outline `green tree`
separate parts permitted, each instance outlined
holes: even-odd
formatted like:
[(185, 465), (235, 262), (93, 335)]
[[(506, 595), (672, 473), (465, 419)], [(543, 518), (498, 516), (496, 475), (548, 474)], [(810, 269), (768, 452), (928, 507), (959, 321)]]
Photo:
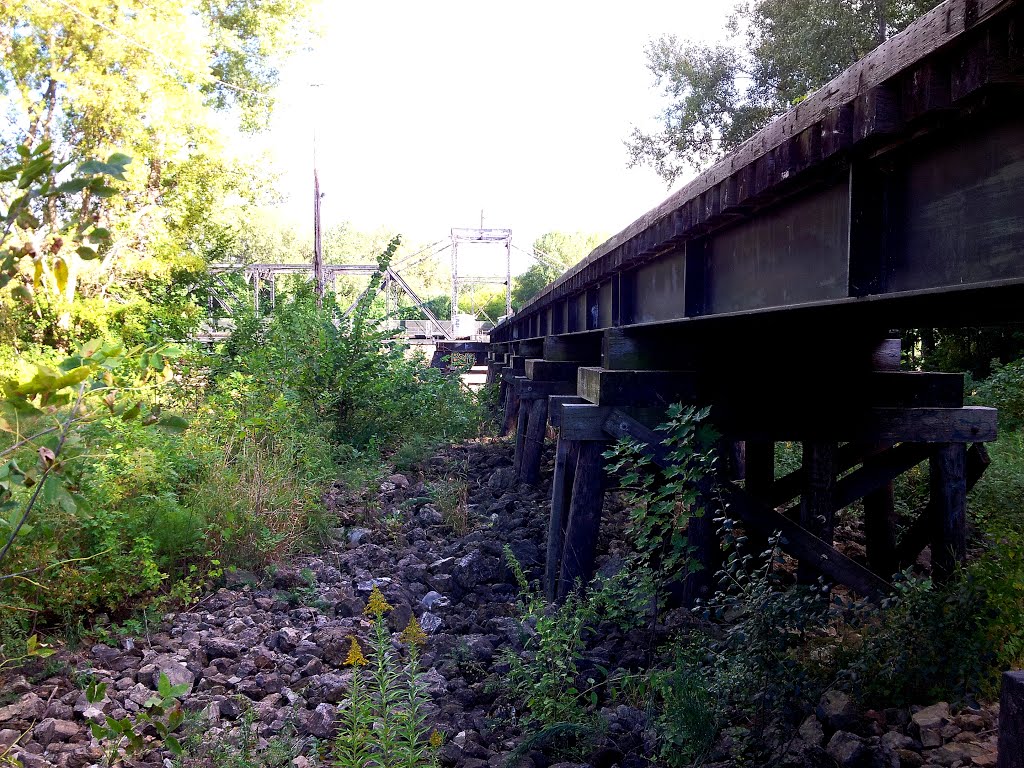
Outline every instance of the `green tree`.
[(651, 42), (647, 48), (648, 66), (668, 101), (659, 117), (660, 129), (649, 133), (636, 126), (626, 143), (631, 155), (630, 166), (649, 165), (670, 185), (688, 166), (700, 171), (793, 105), (843, 71), (890, 36), (904, 29), (914, 18), (936, 5), (940, 0), (748, 0), (737, 5), (727, 24), (733, 43), (710, 45), (667, 35)]
[(581, 260), (608, 238), (606, 234), (577, 232), (569, 233), (557, 231), (552, 231), (538, 237), (532, 245), (538, 260), (522, 274), (513, 279), (512, 305), (517, 311), (543, 288)]
[[(48, 181), (56, 187), (61, 166), (119, 155), (134, 158), (115, 183), (120, 195), (101, 199), (92, 189), (83, 191), (82, 210), (111, 235), (88, 263), (72, 252), (67, 258), (66, 308), (57, 314), (64, 336), (145, 334), (160, 307), (177, 302), (172, 314), (188, 313), (180, 295), (169, 289), (177, 272), (203, 269), (206, 253), (219, 231), (240, 219), (240, 211), (267, 198), (266, 173), (233, 156), (222, 119), (215, 116), (216, 109), (230, 109), (249, 130), (265, 123), (270, 109), (270, 90), (278, 78), (273, 62), (293, 46), (310, 0), (239, 0), (232, 2), (169, 0), (76, 0), (75, 4), (42, 0), (15, 0), (0, 5), (0, 90), (10, 122), (0, 129), (0, 165), (14, 162), (14, 147), (50, 145), (55, 159)], [(23, 315), (19, 335), (42, 343), (54, 329), (37, 306), (34, 321)], [(55, 235), (63, 214), (54, 203), (41, 208), (38, 231)]]

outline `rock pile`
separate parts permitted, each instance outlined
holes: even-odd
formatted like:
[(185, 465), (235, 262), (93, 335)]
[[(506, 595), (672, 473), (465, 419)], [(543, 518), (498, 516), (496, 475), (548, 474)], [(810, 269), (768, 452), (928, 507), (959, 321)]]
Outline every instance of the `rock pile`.
[[(502, 553), (507, 544), (532, 579), (540, 578), (550, 492), (547, 479), (536, 489), (514, 484), (510, 446), (502, 442), (480, 441), (447, 449), (422, 467), (422, 476), (395, 474), (382, 483), (377, 494), (360, 508), (339, 487), (327, 498), (340, 520), (322, 554), (300, 558), (266, 576), (232, 573), (226, 586), (142, 636), (124, 637), (117, 648), (99, 643), (77, 654), (63, 654), (64, 671), (3, 680), (0, 714), (0, 755), (7, 744), (26, 768), (80, 768), (98, 763), (103, 752), (87, 726), (108, 717), (132, 717), (152, 694), (162, 673), (174, 684), (189, 686), (183, 702), (190, 715), (185, 730), (193, 734), (190, 765), (217, 765), (214, 751), (248, 731), (260, 749), (273, 739), (286, 739), (294, 752), (294, 768), (305, 768), (315, 762), (317, 748), (333, 736), (338, 707), (347, 699), (352, 673), (343, 665), (353, 635), (365, 639), (368, 624), (362, 613), (370, 590), (377, 585), (393, 608), (388, 617), (391, 629), (399, 632), (414, 614), (430, 637), (422, 658), (432, 699), (430, 723), (446, 736), (439, 755), (442, 765), (460, 768), (498, 768), (506, 765), (524, 736), (503, 679), (509, 668), (500, 657), (505, 648), (521, 655), (532, 628), (517, 619), (516, 585)], [(961, 768), (995, 765), (995, 712), (987, 709), (952, 711), (948, 705), (860, 714), (842, 692), (830, 691), (773, 765), (855, 768)], [(620, 704), (598, 710), (604, 736), (588, 759), (596, 768), (638, 768), (654, 764), (655, 732), (646, 710)], [(579, 668), (583, 678), (600, 669), (638, 671), (648, 664), (650, 637), (601, 622)], [(470, 531), (455, 536), (430, 483), (457, 473), (467, 482)], [(539, 749), (516, 751), (517, 768), (573, 768)], [(86, 678), (108, 683), (106, 698), (93, 706), (81, 689)], [(150, 750), (135, 765), (170, 766), (166, 751)], [(708, 764), (730, 766), (727, 734)]]

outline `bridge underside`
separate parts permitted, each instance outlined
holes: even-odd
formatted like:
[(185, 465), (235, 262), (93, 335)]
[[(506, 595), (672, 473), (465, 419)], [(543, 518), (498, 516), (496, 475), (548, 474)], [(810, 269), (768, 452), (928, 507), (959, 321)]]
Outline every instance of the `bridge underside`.
[[(672, 401), (709, 405), (732, 473), (722, 479), (729, 515), (740, 519), (755, 540), (782, 530), (785, 549), (800, 561), (800, 579), (823, 574), (864, 594), (883, 594), (894, 571), (913, 563), (927, 546), (935, 575), (950, 574), (966, 550), (966, 494), (988, 463), (983, 443), (996, 437), (994, 409), (963, 407), (963, 376), (899, 371), (900, 349), (892, 329), (1024, 322), (1024, 8), (1016, 0), (947, 0), (608, 242), (491, 333), (491, 377), (502, 384), (506, 431), (517, 430), (517, 471), (526, 483), (538, 479), (540, 448), (548, 421), (559, 430), (548, 546), (547, 589), (558, 597), (592, 574), (604, 483), (601, 453), (613, 439), (629, 436), (648, 445), (655, 464), (665, 463), (662, 435), (652, 431)], [(929, 463), (930, 501), (901, 532), (894, 516), (892, 481), (924, 460)], [(714, 523), (707, 515), (687, 522), (688, 537), (704, 569), (684, 578), (684, 597), (689, 600), (709, 590), (718, 554)], [(851, 560), (832, 545), (835, 512), (855, 502), (863, 509), (867, 556)], [(782, 440), (802, 443), (802, 469), (777, 478), (773, 448)]]

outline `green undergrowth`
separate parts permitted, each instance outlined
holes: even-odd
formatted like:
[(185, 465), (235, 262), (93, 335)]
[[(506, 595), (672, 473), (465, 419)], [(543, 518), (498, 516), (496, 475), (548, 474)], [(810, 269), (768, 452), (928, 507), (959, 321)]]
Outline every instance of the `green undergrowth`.
[[(524, 724), (523, 750), (543, 748), (562, 758), (583, 759), (610, 739), (602, 730), (601, 710), (625, 705), (643, 712), (655, 733), (658, 765), (684, 767), (727, 758), (735, 765), (762, 765), (774, 760), (828, 690), (844, 690), (863, 711), (947, 701), (958, 707), (996, 699), (1000, 672), (1024, 663), (1024, 524), (1018, 512), (1024, 499), (1024, 434), (1007, 430), (988, 448), (993, 462), (968, 499), (972, 529), (969, 561), (953, 579), (939, 585), (915, 569), (893, 576), (894, 592), (880, 603), (861, 599), (822, 580), (810, 585), (794, 585), (793, 560), (783, 555), (784, 540), (775, 535), (764, 552), (754, 551), (741, 526), (731, 521), (705, 481), (715, 471), (701, 412), (675, 407), (663, 428), (674, 464), (667, 470), (654, 468), (639, 445), (622, 441), (607, 457), (628, 508), (645, 512), (628, 516), (622, 537), (631, 547), (615, 576), (599, 578), (585, 595), (571, 594), (561, 605), (547, 602), (509, 556), (511, 570), (519, 576), (525, 646), (521, 652), (506, 652), (509, 684), (504, 693)], [(691, 520), (713, 514), (724, 552), (710, 592), (693, 610), (671, 609), (671, 580), (692, 571), (687, 533)], [(605, 669), (586, 662), (606, 634), (612, 622), (648, 649), (649, 664), (640, 669)], [(896, 485), (898, 508), (919, 511), (928, 473), (926, 464)], [(780, 458), (790, 462), (793, 446), (781, 445)]]
[[(328, 298), (320, 309), (312, 292), (303, 287), (280, 298), (271, 320), (241, 314), (236, 333), (216, 352), (179, 349), (150, 375), (146, 390), (104, 387), (101, 375), (85, 385), (96, 419), (72, 425), (68, 442), (58, 446), (54, 432), (16, 446), (31, 430), (8, 413), (0, 439), (3, 462), (15, 462), (19, 471), (0, 512), (0, 547), (13, 540), (7, 557), (0, 562), (0, 641), (5, 656), (15, 655), (30, 633), (41, 630), (78, 636), (146, 607), (190, 604), (232, 569), (258, 570), (297, 551), (316, 546), (333, 521), (322, 500), (326, 489), (337, 480), (357, 490), (384, 474), (396, 451), (409, 461), (422, 457), (439, 444), (479, 434), (482, 408), (460, 382), (393, 344), (370, 316), (368, 298), (346, 319)], [(54, 349), (21, 347), (16, 351), (0, 345), (0, 381), (11, 385), (35, 376), (35, 364), (57, 366), (66, 355)], [(33, 420), (42, 428), (61, 423), (70, 411), (73, 386), (29, 397)], [(54, 465), (49, 481), (62, 480), (33, 502), (32, 478), (50, 471), (47, 461)], [(134, 350), (125, 350), (126, 371), (150, 358)], [(146, 414), (180, 413), (166, 430)], [(30, 516), (15, 537), (12, 532), (31, 501)]]

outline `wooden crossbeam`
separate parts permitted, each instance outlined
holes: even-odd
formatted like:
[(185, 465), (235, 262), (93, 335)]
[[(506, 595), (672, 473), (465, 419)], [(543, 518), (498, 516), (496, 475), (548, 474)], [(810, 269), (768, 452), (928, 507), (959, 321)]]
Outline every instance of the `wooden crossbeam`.
[(524, 377), (516, 377), (515, 382), (518, 396), (525, 401), (548, 397), (552, 395), (573, 395), (577, 389), (572, 382), (562, 381), (533, 381)]
[(543, 341), (543, 356), (546, 360), (555, 362), (570, 361), (581, 361), (585, 364), (591, 365), (599, 363), (601, 359), (601, 333), (592, 333), (568, 334), (557, 336), (546, 336)]
[(518, 346), (516, 354), (525, 358), (536, 358), (543, 357), (543, 339), (538, 338), (536, 339), (528, 339), (518, 342)]
[(561, 396), (553, 395), (548, 398), (549, 408), (549, 422), (553, 428), (560, 428), (562, 419), (562, 406), (565, 404), (583, 404), (586, 402), (581, 398), (574, 395)]
[(536, 381), (567, 381), (575, 383), (578, 369), (585, 363), (578, 361), (550, 361), (542, 359), (527, 359), (525, 365), (526, 378)]
[(970, 406), (961, 408), (867, 408), (844, 411), (808, 412), (779, 407), (771, 411), (737, 411), (713, 407), (711, 418), (717, 427), (734, 439), (756, 439), (780, 441), (802, 441), (810, 439), (827, 439), (843, 442), (907, 442), (952, 443), (991, 442), (997, 437), (996, 409)]
[(633, 370), (608, 370), (596, 367), (580, 367), (577, 376), (577, 393), (590, 402), (602, 406), (625, 406), (648, 407), (657, 405), (666, 406), (676, 402), (693, 402), (698, 394), (697, 375), (693, 372)]
[[(794, 522), (748, 494), (733, 483), (724, 483), (724, 491), (727, 508), (747, 525), (763, 535), (771, 535), (778, 530), (782, 535), (781, 545), (784, 551), (801, 560), (809, 563), (826, 575), (866, 596), (878, 597), (891, 592), (891, 585)], [(612, 409), (606, 416), (606, 431), (616, 437), (629, 437), (644, 443), (650, 447), (652, 462), (660, 466), (667, 466), (667, 452), (658, 433), (642, 425), (620, 410)]]
[(928, 444), (903, 443), (874, 457), (865, 465), (839, 480), (836, 485), (834, 499), (834, 509), (838, 511), (871, 492), (891, 482), (897, 477), (923, 461), (927, 460), (935, 449)]

